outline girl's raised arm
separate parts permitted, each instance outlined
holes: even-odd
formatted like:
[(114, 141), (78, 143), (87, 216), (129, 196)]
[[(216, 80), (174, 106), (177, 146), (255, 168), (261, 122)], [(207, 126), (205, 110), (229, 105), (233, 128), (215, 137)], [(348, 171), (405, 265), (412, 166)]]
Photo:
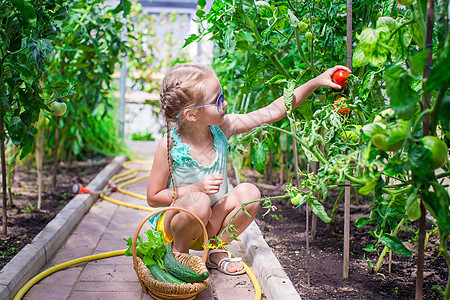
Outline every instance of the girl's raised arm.
[[(247, 132), (254, 128), (264, 124), (270, 124), (279, 120), (286, 116), (286, 110), (283, 97), (281, 97), (268, 105), (255, 111), (245, 114), (234, 114), (226, 115), (224, 122), (219, 126), (228, 138), (233, 135)], [(351, 72), (349, 69), (343, 66), (337, 66), (329, 69), (317, 77), (310, 80), (294, 90), (294, 93), (292, 105), (293, 109), (299, 105), (319, 87), (329, 87), (337, 89), (342, 87), (332, 81), (332, 74), (339, 69), (343, 69)]]

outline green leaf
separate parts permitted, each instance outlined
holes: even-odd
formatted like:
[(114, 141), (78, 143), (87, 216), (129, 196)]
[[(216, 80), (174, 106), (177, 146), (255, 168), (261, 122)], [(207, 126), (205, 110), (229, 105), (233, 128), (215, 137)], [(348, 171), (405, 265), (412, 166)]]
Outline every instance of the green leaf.
[(362, 249), (366, 251), (368, 252), (372, 252), (376, 250), (373, 244), (368, 244), (367, 246)]
[(306, 198), (308, 203), (311, 207), (311, 209), (316, 216), (326, 223), (328, 223), (332, 220), (331, 219), (327, 214), (324, 207), (316, 198), (316, 197), (311, 196)]
[(181, 47), (183, 48), (187, 46), (198, 39), (199, 39), (200, 36), (195, 34), (191, 34), (188, 38), (185, 39), (185, 42), (183, 46)]
[(411, 32), (412, 38), (417, 45), (418, 45), (419, 49), (423, 49), (424, 47), (423, 36), (422, 32), (419, 27), (416, 23), (412, 23), (410, 29), (411, 27)]
[(360, 37), (360, 41), (361, 47), (368, 62), (374, 66), (380, 66), (384, 64), (387, 58), (387, 56), (390, 50), (388, 45), (389, 41), (390, 29), (385, 25), (380, 26), (375, 29), (369, 28), (365, 28), (361, 33)]
[(387, 69), (385, 73), (384, 78), (386, 82), (386, 90), (387, 94), (390, 98), (390, 102), (391, 106), (399, 117), (406, 120), (410, 119), (415, 113), (417, 108), (417, 104), (420, 99), (418, 94), (411, 87), (412, 78), (410, 76), (407, 71), (400, 66), (394, 66), (393, 68)]
[(373, 223), (373, 220), (367, 217), (360, 217), (360, 219), (359, 217), (355, 223), (355, 225), (357, 228), (361, 228), (371, 223), (372, 221)]
[(411, 190), (409, 195), (408, 196), (406, 204), (406, 214), (410, 219), (410, 220), (414, 221), (420, 218), (421, 214), (420, 207), (420, 202), (418, 198), (418, 194), (419, 188), (415, 188)]
[(302, 115), (304, 119), (308, 122), (312, 120), (313, 114), (312, 102), (309, 100), (307, 99), (301, 103), (297, 108), (297, 109)]
[(425, 183), (429, 182), (432, 171), (430, 166), (431, 164), (431, 152), (426, 149), (423, 145), (419, 144), (412, 144), (410, 150), (408, 154), (408, 161), (411, 169), (413, 173), (414, 180), (419, 183)]
[(293, 80), (289, 80), (283, 91), (283, 96), (286, 109), (287, 115), (290, 115), (292, 111), (292, 106), (293, 96), (295, 88), (295, 81)]
[(287, 17), (288, 15), (289, 22), (291, 26), (295, 27), (299, 24), (299, 20), (297, 18), (292, 12), (289, 8), (288, 12)]
[(201, 6), (199, 7), (203, 9), (206, 5), (206, 0), (198, 0), (198, 5)]
[(423, 50), (416, 53), (410, 58), (411, 64), (411, 70), (414, 75), (419, 75), (423, 74), (424, 69), (427, 57), (430, 51), (431, 50)]
[(363, 66), (367, 64), (367, 60), (363, 50), (359, 43), (353, 54), (353, 66), (355, 67), (359, 67)]
[(20, 13), (21, 16), (27, 21), (33, 20), (36, 19), (36, 13), (34, 8), (30, 2), (25, 0), (11, 0), (11, 1), (15, 7)]
[(450, 198), (448, 193), (445, 188), (441, 184), (435, 183), (433, 185), (433, 192), (425, 188), (421, 190), (421, 196), (423, 203), (427, 210), (433, 217), (437, 219), (438, 226), (446, 235), (450, 235), (450, 210), (448, 209), (450, 204)]
[(449, 43), (447, 43), (441, 53), (441, 54), (432, 67), (431, 73), (427, 79), (424, 86), (426, 92), (439, 89), (443, 86), (450, 87), (450, 75), (448, 69), (449, 64), (450, 66), (450, 48)]
[(123, 11), (123, 16), (126, 17), (130, 12), (132, 3), (128, 0), (120, 0), (120, 2), (112, 12), (112, 13), (117, 14)]
[(270, 4), (265, 1), (256, 1), (255, 4), (262, 18), (269, 18), (273, 17), (273, 12), (271, 8)]
[(450, 96), (446, 96), (443, 100), (440, 107), (438, 117), (440, 121), (442, 126), (447, 130), (450, 130), (450, 114), (448, 113), (450, 110)]
[(229, 52), (230, 54), (234, 52), (236, 44), (236, 42), (233, 29), (230, 28), (225, 31), (224, 47), (228, 54)]
[(390, 32), (393, 32), (398, 26), (397, 21), (394, 19), (390, 17), (384, 16), (385, 17), (381, 17), (377, 20), (377, 24), (376, 27), (378, 28), (382, 26), (386, 26), (389, 28)]
[(410, 257), (412, 256), (412, 251), (405, 247), (401, 240), (397, 237), (389, 234), (388, 233), (384, 233), (380, 240), (380, 242), (386, 246), (394, 252), (392, 253), (403, 256)]
[[(155, 262), (162, 268), (165, 269), (164, 266), (163, 259), (165, 252), (165, 250), (162, 233), (159, 231), (147, 230), (149, 231), (143, 232), (147, 235), (148, 239), (145, 243), (139, 235), (136, 244), (136, 255), (142, 259), (146, 265)], [(127, 243), (128, 248), (125, 252), (126, 256), (132, 256), (132, 238), (124, 239)]]
[(359, 193), (363, 195), (367, 195), (371, 192), (374, 191), (380, 178), (383, 172), (379, 172), (371, 173), (367, 171), (364, 174), (363, 178), (364, 182), (365, 185), (358, 190)]

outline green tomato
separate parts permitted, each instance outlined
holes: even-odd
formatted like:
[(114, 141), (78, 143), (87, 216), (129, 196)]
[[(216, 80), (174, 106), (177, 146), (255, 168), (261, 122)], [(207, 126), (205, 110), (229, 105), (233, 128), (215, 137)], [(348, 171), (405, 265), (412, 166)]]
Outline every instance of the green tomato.
[(67, 105), (63, 102), (53, 102), (50, 107), (51, 110), (53, 115), (57, 116), (61, 116), (65, 113), (67, 109)]
[(401, 5), (405, 6), (409, 6), (413, 4), (414, 2), (414, 0), (397, 0), (397, 2)]
[(379, 149), (385, 151), (395, 151), (399, 150), (402, 146), (407, 135), (408, 131), (408, 122), (404, 120), (399, 120), (387, 125), (387, 127), (384, 131), (374, 134), (371, 139), (373, 144)]
[(306, 31), (308, 28), (308, 24), (302, 21), (301, 21), (298, 23), (298, 27), (300, 31)]
[(305, 37), (308, 39), (312, 39), (313, 35), (312, 32), (308, 31), (305, 33)]
[(296, 206), (299, 205), (301, 196), (301, 194), (296, 195), (295, 197), (291, 198), (291, 204)]
[(426, 149), (430, 151), (431, 151), (431, 163), (430, 167), (433, 169), (436, 169), (446, 164), (448, 160), (448, 155), (449, 155), (447, 146), (445, 142), (434, 136), (426, 136), (421, 139), (421, 142)]

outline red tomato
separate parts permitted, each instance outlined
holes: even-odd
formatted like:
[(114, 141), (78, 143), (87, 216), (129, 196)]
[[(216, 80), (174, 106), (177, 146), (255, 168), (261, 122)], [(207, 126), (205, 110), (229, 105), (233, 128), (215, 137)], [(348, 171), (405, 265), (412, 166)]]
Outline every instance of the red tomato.
[[(345, 115), (349, 114), (350, 110), (345, 102), (346, 98), (342, 97), (337, 99), (334, 101), (333, 109), (338, 110), (338, 113)], [(340, 109), (338, 108), (341, 107)]]
[(346, 87), (348, 83), (347, 81), (347, 77), (350, 73), (348, 71), (341, 69), (335, 72), (334, 71), (332, 78), (334, 82), (342, 87)]

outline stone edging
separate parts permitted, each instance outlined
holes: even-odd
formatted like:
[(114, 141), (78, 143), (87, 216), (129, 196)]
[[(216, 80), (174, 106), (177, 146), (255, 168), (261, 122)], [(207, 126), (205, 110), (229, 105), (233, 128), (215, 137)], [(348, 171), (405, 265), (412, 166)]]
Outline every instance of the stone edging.
[[(39, 273), (46, 263), (58, 250), (98, 197), (98, 195), (86, 194), (80, 194), (71, 199), (67, 205), (58, 213), (52, 221), (45, 226), (43, 230), (10, 261), (0, 272), (0, 299), (8, 300), (13, 299), (17, 292), (32, 278)], [(123, 164), (127, 159), (123, 154), (113, 159), (89, 184), (87, 188), (91, 190), (99, 190), (103, 189), (111, 177), (121, 170)]]
[[(246, 255), (252, 263), (251, 264), (252, 270), (255, 274), (266, 297), (272, 300), (301, 300), (300, 296), (279, 262), (266, 242), (258, 226), (254, 220), (251, 223), (239, 237), (243, 245), (244, 251)], [(229, 190), (233, 189), (233, 185), (228, 182), (228, 188)]]
[(297, 292), (294, 286), (284, 271), (281, 265), (265, 241), (259, 227), (254, 220), (250, 225), (239, 237), (243, 245), (245, 253), (252, 263), (252, 268), (259, 281), (264, 293), (268, 299), (277, 300), (289, 299), (290, 300), (301, 300), (300, 296)]

